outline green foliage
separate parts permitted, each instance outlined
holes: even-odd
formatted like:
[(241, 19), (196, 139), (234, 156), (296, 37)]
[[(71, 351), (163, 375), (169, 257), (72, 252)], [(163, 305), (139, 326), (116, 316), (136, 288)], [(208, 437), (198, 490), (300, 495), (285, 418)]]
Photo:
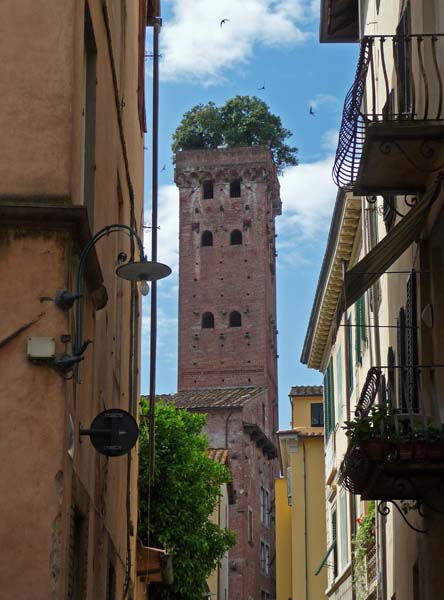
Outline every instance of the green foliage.
[[(205, 589), (206, 580), (228, 549), (235, 544), (235, 535), (231, 531), (220, 528), (208, 520), (219, 500), (221, 485), (230, 481), (230, 472), (223, 466), (207, 457), (208, 441), (201, 431), (205, 421), (205, 416), (177, 409), (171, 404), (160, 402), (156, 406), (155, 437), (156, 441), (154, 478), (151, 492), (150, 545), (164, 548), (173, 555), (174, 583), (171, 587), (159, 586), (150, 593), (150, 598), (166, 600), (201, 600)], [(139, 536), (146, 544), (148, 536), (148, 513), (147, 509), (148, 487), (147, 469), (148, 459), (148, 434), (146, 422), (142, 419), (140, 431), (139, 486)], [(141, 408), (142, 416), (149, 412), (144, 401)]]
[(218, 108), (212, 101), (205, 105), (200, 104), (185, 113), (173, 136), (172, 149), (174, 153), (179, 150), (202, 149), (212, 149), (224, 144), (229, 147), (250, 146), (266, 146), (270, 148), (278, 172), (282, 172), (285, 167), (297, 164), (297, 148), (292, 147), (284, 142), (293, 134), (283, 127), (280, 117), (271, 113), (267, 104), (257, 97), (237, 96)]
[(416, 419), (414, 415), (404, 416), (396, 409), (382, 405), (371, 407), (369, 414), (365, 416), (360, 416), (350, 421), (345, 421), (343, 427), (345, 434), (349, 439), (350, 445), (354, 446), (358, 445), (362, 442), (372, 439), (388, 440), (394, 442), (415, 442), (419, 441), (436, 442), (444, 438), (444, 431), (442, 426), (436, 426), (432, 418), (425, 418), (421, 415)]
[(367, 562), (366, 560), (369, 549), (375, 544), (375, 501), (369, 503), (368, 513), (360, 519), (357, 519), (358, 524), (358, 528), (353, 540), (354, 566), (353, 577), (357, 600), (365, 600), (368, 596), (366, 572), (367, 572)]

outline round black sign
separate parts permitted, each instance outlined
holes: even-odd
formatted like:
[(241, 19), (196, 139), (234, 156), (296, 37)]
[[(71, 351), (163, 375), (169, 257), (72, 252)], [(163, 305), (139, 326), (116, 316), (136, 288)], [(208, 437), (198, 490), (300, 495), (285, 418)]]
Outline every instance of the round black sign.
[(127, 412), (121, 409), (110, 409), (104, 411), (96, 416), (90, 426), (89, 434), (91, 442), (97, 451), (109, 457), (117, 457), (128, 453), (134, 446), (138, 438), (139, 430), (136, 420)]

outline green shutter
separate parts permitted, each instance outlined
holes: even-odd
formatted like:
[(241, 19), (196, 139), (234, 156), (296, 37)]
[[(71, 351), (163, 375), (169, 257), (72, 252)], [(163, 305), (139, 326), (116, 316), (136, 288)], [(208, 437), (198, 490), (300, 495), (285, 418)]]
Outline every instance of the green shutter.
[(339, 499), (340, 525), (341, 554), (341, 569), (345, 569), (348, 563), (348, 536), (347, 515), (346, 498), (346, 494), (342, 492)]
[(342, 422), (343, 418), (343, 400), (342, 377), (342, 352), (340, 347), (336, 356), (336, 371), (337, 387), (336, 385), (337, 395), (336, 393), (337, 399), (338, 422)]
[(365, 311), (365, 297), (361, 296), (355, 303), (355, 364), (360, 364), (362, 357), (362, 343), (365, 343), (367, 338), (366, 332)]
[(334, 392), (334, 383), (333, 368), (332, 361), (330, 360), (327, 367), (324, 378), (324, 393), (325, 415), (325, 429), (326, 439), (328, 439), (335, 426)]
[(347, 333), (346, 338), (348, 354), (348, 386), (351, 393), (353, 386), (353, 372), (354, 368), (353, 357), (353, 348), (352, 344), (353, 336), (353, 329), (351, 326), (351, 317), (348, 317), (347, 322)]

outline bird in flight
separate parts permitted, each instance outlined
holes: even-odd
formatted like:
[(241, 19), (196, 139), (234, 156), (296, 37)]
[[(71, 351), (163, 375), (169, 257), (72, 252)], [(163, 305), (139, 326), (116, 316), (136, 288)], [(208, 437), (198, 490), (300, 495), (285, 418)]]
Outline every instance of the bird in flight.
[(166, 165), (164, 164), (161, 170), (161, 172), (166, 171)]
[(220, 26), (222, 29), (222, 27), (225, 23), (229, 22), (230, 19), (226, 18), (225, 18), (221, 20), (220, 22)]
[(264, 81), (262, 86), (257, 89), (259, 90), (265, 90), (265, 81)]
[(310, 106), (309, 113), (310, 115), (315, 116), (315, 111), (314, 113), (313, 108), (314, 107)]

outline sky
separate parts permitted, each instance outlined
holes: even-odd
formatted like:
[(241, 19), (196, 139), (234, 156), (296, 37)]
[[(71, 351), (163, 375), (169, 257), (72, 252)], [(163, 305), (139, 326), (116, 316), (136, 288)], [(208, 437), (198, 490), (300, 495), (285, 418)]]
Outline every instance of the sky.
[[(287, 143), (298, 148), (298, 165), (287, 169), (280, 178), (283, 215), (276, 217), (277, 241), (277, 304), (279, 395), (280, 429), (287, 429), (290, 422), (289, 390), (293, 385), (315, 385), (323, 383), (321, 374), (300, 364), (300, 357), (315, 292), (337, 190), (332, 180), (331, 172), (344, 99), (353, 81), (358, 51), (357, 44), (320, 44), (318, 40), (320, 0), (162, 0), (163, 25), (160, 36), (159, 209), (158, 260), (172, 266), (172, 276), (158, 283), (158, 333), (156, 390), (159, 394), (177, 392), (178, 236), (178, 192), (174, 182), (171, 145), (172, 136), (184, 113), (197, 104), (213, 101), (218, 105), (237, 95), (257, 96), (268, 104), (271, 112), (280, 116), (284, 127), (294, 133)], [(152, 58), (146, 58), (146, 87), (148, 130), (145, 142), (145, 225), (149, 227), (151, 216), (151, 132)], [(149, 295), (143, 301), (141, 392), (147, 394), (149, 386)], [(152, 32), (147, 28), (147, 54), (152, 54)], [(150, 248), (150, 230), (146, 228), (145, 247)]]

